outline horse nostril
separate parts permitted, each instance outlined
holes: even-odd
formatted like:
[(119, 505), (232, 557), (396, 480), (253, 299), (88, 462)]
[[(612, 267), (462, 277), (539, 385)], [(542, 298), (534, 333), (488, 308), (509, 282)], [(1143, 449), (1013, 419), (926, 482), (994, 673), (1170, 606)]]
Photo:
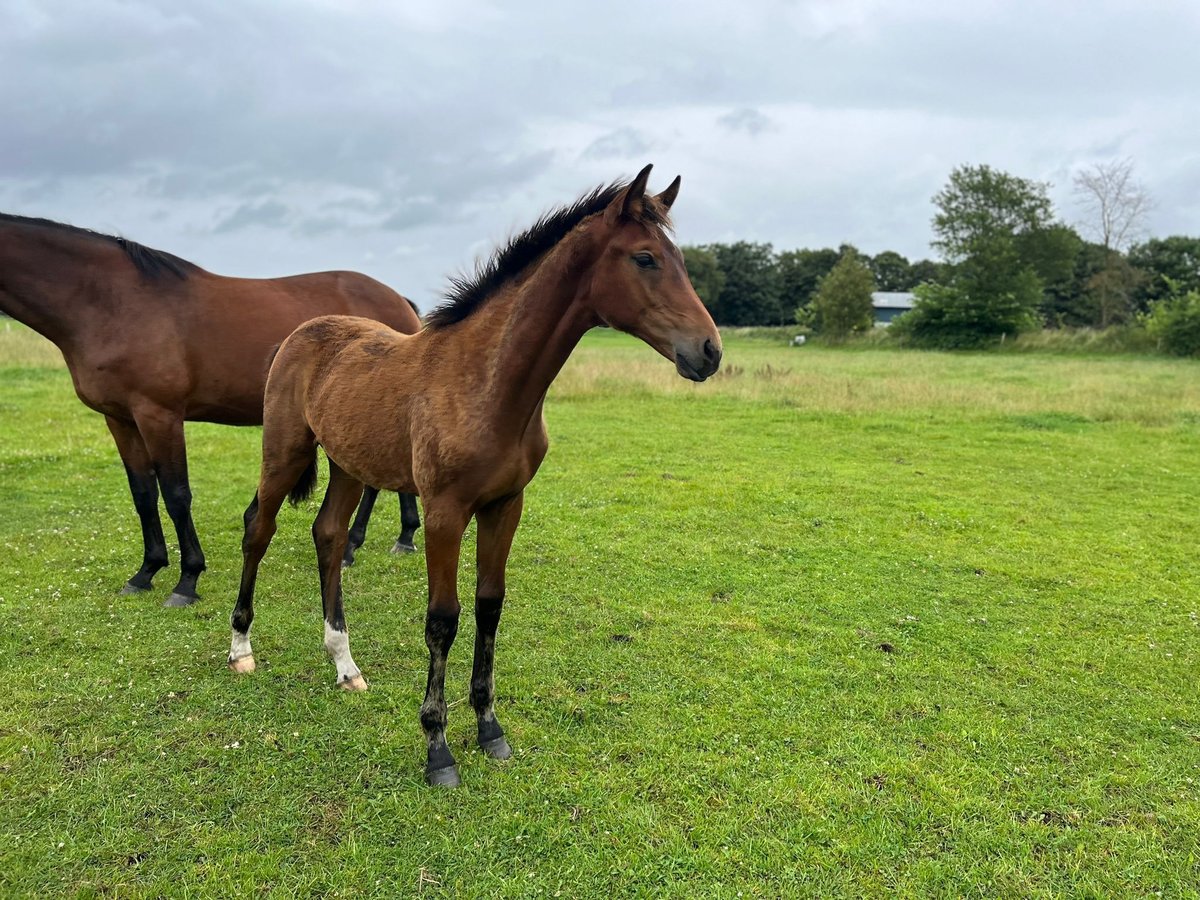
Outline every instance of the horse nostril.
[(704, 355), (707, 362), (712, 363), (717, 358), (718, 354), (717, 350), (713, 345), (711, 339), (706, 339), (703, 349)]

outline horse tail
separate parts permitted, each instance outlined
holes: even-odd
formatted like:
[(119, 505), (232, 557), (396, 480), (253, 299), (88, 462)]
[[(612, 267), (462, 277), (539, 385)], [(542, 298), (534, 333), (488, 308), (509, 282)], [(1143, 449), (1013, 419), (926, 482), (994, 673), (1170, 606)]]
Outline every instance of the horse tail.
[(306, 467), (294, 486), (289, 490), (288, 499), (293, 507), (306, 500), (313, 494), (318, 479), (316, 446), (314, 445), (311, 451), (311, 457)]

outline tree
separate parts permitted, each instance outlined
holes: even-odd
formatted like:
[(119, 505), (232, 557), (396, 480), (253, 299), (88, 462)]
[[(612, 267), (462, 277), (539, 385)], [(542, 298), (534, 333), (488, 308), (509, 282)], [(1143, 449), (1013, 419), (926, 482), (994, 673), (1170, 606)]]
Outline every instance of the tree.
[(934, 245), (944, 253), (949, 265), (942, 283), (934, 289), (918, 290), (914, 309), (900, 318), (902, 328), (915, 342), (947, 347), (978, 346), (1037, 326), (1037, 310), (1042, 299), (1042, 284), (1033, 261), (1032, 248), (1046, 249), (1054, 223), (1052, 206), (1047, 195), (1048, 186), (981, 165), (960, 167), (952, 171), (947, 186), (933, 198), (937, 209), (933, 221)]
[(699, 246), (685, 246), (680, 249), (683, 254), (687, 273), (695, 291), (714, 318), (717, 318), (718, 311), (717, 306), (725, 278), (720, 268), (716, 254), (707, 248)]
[(1165, 299), (1179, 292), (1185, 293), (1200, 289), (1200, 237), (1171, 236), (1166, 238), (1149, 240), (1130, 248), (1128, 256), (1130, 264), (1142, 273), (1144, 279), (1134, 289), (1134, 305), (1140, 311), (1146, 310), (1153, 301)]
[(794, 310), (809, 306), (821, 280), (831, 271), (839, 260), (839, 252), (831, 248), (818, 249), (803, 249), (781, 252), (776, 259), (780, 291), (780, 304), (784, 310)]
[(993, 169), (986, 165), (961, 166), (952, 171), (948, 185), (933, 198), (938, 210), (933, 219), (935, 238), (933, 246), (941, 250), (949, 263), (958, 263), (977, 252), (982, 245), (997, 241), (1010, 241), (1020, 234), (1045, 229), (1053, 224), (1053, 209), (1047, 194), (1048, 184), (1029, 180)]
[(941, 279), (943, 266), (935, 261), (924, 259), (910, 264), (909, 274), (909, 286), (906, 290), (911, 290), (923, 283), (930, 282), (935, 282)]
[(901, 292), (910, 290), (914, 285), (912, 278), (912, 268), (907, 258), (897, 252), (888, 250), (880, 253), (870, 259), (870, 267), (878, 290), (888, 292)]
[(812, 303), (819, 331), (835, 340), (842, 340), (851, 333), (868, 330), (874, 325), (874, 312), (871, 295), (875, 288), (874, 278), (868, 263), (851, 247), (841, 257), (837, 264), (821, 281)]
[(739, 326), (754, 325), (776, 325), (785, 323), (779, 300), (779, 284), (771, 245), (741, 241), (733, 244), (715, 244), (708, 247), (714, 254), (724, 278), (716, 305), (719, 315), (718, 324)]
[(1091, 231), (1101, 245), (1108, 250), (1123, 251), (1142, 231), (1146, 215), (1152, 206), (1147, 190), (1133, 178), (1133, 161), (1128, 159), (1103, 163), (1097, 163), (1076, 173), (1073, 180), (1073, 190), (1088, 219), (1085, 228)]

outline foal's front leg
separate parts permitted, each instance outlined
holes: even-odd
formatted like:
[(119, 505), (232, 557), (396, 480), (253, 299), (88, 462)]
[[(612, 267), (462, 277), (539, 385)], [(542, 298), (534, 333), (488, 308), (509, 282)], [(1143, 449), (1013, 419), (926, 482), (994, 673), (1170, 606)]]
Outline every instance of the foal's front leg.
[(477, 514), (477, 579), (475, 607), (476, 637), (470, 698), (477, 717), (479, 746), (494, 759), (508, 759), (512, 752), (494, 712), (494, 666), (495, 638), (505, 596), (505, 568), (511, 545), (523, 509), (523, 492), (481, 509)]
[(431, 504), (426, 505), (426, 556), (429, 590), (429, 599), (425, 631), (426, 642), (430, 655), (426, 695), (420, 711), (420, 718), (427, 744), (426, 779), (428, 784), (452, 787), (460, 783), (456, 762), (446, 740), (447, 708), (444, 693), (447, 659), (457, 633), (460, 609), (457, 593), (457, 573), (462, 537), (468, 521), (468, 511), (455, 504)]

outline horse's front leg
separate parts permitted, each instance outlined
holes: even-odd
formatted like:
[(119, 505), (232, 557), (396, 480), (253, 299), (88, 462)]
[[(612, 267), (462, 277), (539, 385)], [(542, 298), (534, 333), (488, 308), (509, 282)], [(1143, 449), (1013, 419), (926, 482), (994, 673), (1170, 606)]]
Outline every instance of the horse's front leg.
[(364, 544), (368, 525), (379, 491), (376, 487), (364, 486), (361, 502), (350, 529), (342, 561), (342, 567), (349, 567), (354, 564), (356, 551)]
[(167, 512), (174, 523), (179, 544), (181, 573), (179, 581), (164, 605), (171, 607), (187, 606), (199, 599), (196, 588), (197, 579), (207, 566), (191, 515), (192, 494), (189, 485), (183, 418), (181, 414), (155, 405), (147, 405), (134, 411), (135, 421), (155, 470)]
[(399, 499), (401, 522), (401, 530), (396, 541), (391, 550), (393, 554), (404, 554), (417, 552), (414, 540), (415, 533), (420, 527), (421, 523), (417, 500), (417, 495), (400, 492)]
[(113, 437), (125, 468), (132, 498), (141, 524), (144, 552), (141, 568), (128, 581), (122, 590), (123, 595), (151, 590), (153, 576), (168, 564), (167, 549), (158, 510), (158, 488), (153, 464), (136, 426), (130, 422), (106, 416), (106, 423)]
[(512, 542), (523, 508), (523, 492), (494, 503), (477, 512), (477, 580), (475, 606), (476, 636), (470, 698), (477, 717), (479, 746), (494, 759), (508, 759), (512, 752), (494, 710), (495, 691), (494, 674), (495, 638), (505, 596), (505, 569)]
[(427, 745), (426, 780), (430, 785), (457, 786), (460, 782), (455, 760), (446, 740), (447, 710), (444, 694), (446, 667), (449, 653), (457, 633), (460, 609), (457, 593), (457, 574), (462, 537), (469, 519), (469, 512), (459, 504), (451, 502), (426, 504), (426, 558), (428, 575), (429, 597), (425, 630), (426, 642), (430, 656), (426, 695), (420, 711), (420, 719)]

